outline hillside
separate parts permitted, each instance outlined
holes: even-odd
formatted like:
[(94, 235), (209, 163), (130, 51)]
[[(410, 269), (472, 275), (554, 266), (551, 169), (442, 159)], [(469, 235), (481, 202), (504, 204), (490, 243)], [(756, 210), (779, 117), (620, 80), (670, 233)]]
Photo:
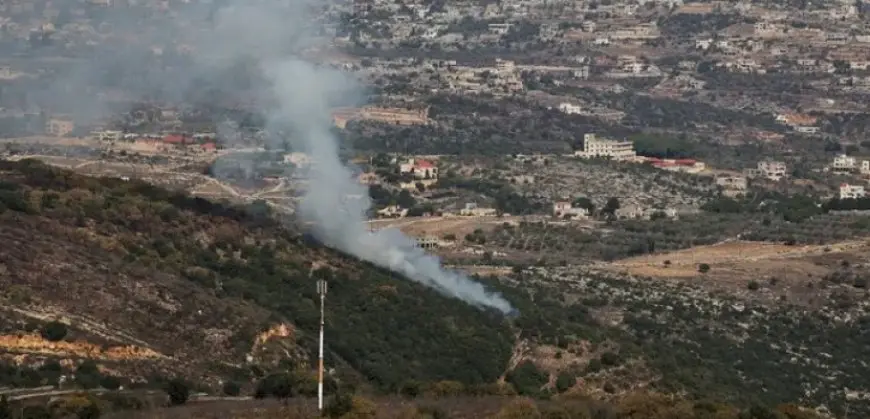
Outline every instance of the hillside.
[[(327, 366), (340, 366), (338, 376), (371, 383), (382, 388), (394, 388), (407, 380), (456, 380), (470, 384), (492, 382), (505, 371), (513, 343), (512, 331), (499, 315), (482, 311), (332, 251), (305, 242), (302, 236), (269, 217), (265, 205), (252, 204), (248, 209), (237, 209), (157, 188), (141, 182), (84, 177), (34, 161), (0, 162), (0, 284), (3, 312), (0, 318), (0, 349), (6, 358), (21, 360), (24, 365), (40, 365), (44, 359), (57, 359), (66, 371), (83, 358), (99, 360), (104, 373), (154, 383), (174, 371), (207, 384), (224, 377), (247, 382), (274, 367), (278, 359), (289, 359), (298, 366), (311, 365), (319, 314), (314, 285), (315, 278), (329, 278)], [(61, 342), (48, 342), (37, 332), (52, 320), (67, 324), (69, 332)], [(23, 382), (20, 374), (0, 374), (0, 386), (51, 383), (42, 375)]]

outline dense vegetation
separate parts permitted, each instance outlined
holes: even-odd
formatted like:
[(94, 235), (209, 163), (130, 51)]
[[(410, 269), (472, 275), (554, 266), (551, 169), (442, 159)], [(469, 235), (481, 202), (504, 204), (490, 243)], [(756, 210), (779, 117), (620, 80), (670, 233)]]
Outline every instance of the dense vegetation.
[[(17, 225), (42, 226), (37, 234), (72, 235), (74, 231), (87, 231), (91, 241), (103, 243), (104, 260), (123, 259), (124, 272), (143, 269), (155, 277), (171, 275), (188, 279), (190, 290), (214, 295), (223, 300), (252, 302), (272, 312), (272, 322), (289, 321), (301, 331), (299, 343), (313, 355), (319, 315), (314, 278), (330, 279), (328, 320), (328, 365), (348, 364), (368, 381), (382, 388), (395, 388), (407, 379), (429, 380), (452, 379), (468, 384), (491, 382), (505, 370), (513, 341), (509, 329), (500, 315), (480, 310), (331, 251), (310, 247), (299, 234), (287, 230), (268, 217), (268, 207), (260, 202), (242, 210), (178, 194), (135, 181), (87, 178), (31, 161), (0, 163), (4, 182), (0, 188), (0, 223), (6, 226)], [(238, 357), (249, 347), (257, 330), (244, 330), (232, 338)], [(37, 256), (48, 249), (37, 247), (29, 250)], [(35, 299), (42, 297), (38, 287), (33, 290)], [(316, 260), (323, 264), (317, 269), (310, 263)], [(171, 323), (149, 327), (175, 327)], [(37, 235), (34, 246), (44, 237)], [(74, 278), (83, 282), (97, 279)], [(217, 315), (223, 321), (236, 321)]]

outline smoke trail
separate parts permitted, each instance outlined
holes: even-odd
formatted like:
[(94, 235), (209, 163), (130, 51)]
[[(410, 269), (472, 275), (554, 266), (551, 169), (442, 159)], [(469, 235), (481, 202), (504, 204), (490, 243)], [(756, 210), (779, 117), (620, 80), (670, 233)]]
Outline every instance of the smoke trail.
[(290, 139), (294, 148), (310, 155), (314, 163), (307, 173), (309, 186), (300, 204), (297, 213), (301, 220), (313, 223), (313, 233), (327, 245), (399, 273), (413, 280), (471, 304), (494, 308), (506, 314), (515, 310), (501, 295), (489, 292), (480, 284), (457, 272), (450, 272), (441, 267), (438, 259), (416, 246), (414, 241), (393, 228), (371, 232), (366, 229), (365, 218), (370, 202), (367, 188), (356, 181), (351, 170), (342, 164), (338, 156), (338, 143), (330, 132), (331, 122), (328, 105), (324, 99), (332, 86), (347, 83), (342, 73), (323, 70), (303, 61), (290, 59), (273, 62), (265, 66), (266, 74), (272, 82), (279, 106), (270, 115), (272, 126), (281, 126), (289, 123), (294, 129)]

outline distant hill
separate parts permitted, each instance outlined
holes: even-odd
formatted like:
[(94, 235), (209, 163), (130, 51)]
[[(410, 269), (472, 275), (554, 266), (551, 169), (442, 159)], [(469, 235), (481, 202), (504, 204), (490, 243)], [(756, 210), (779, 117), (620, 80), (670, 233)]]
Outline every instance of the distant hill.
[[(254, 203), (248, 208), (236, 208), (178, 194), (137, 181), (85, 177), (31, 160), (16, 162), (0, 161), (0, 308), (0, 353), (8, 362), (17, 356), (26, 372), (50, 360), (58, 361), (63, 372), (72, 372), (83, 359), (97, 360), (102, 375), (118, 375), (126, 385), (135, 380), (157, 382), (177, 371), (203, 384), (217, 384), (220, 378), (248, 382), (278, 365), (308, 368), (314, 363), (319, 314), (314, 278), (328, 278), (327, 315), (327, 366), (338, 366), (339, 376), (392, 390), (411, 380), (455, 380), (468, 384), (493, 382), (505, 372), (513, 347), (513, 331), (499, 314), (481, 311), (382, 270), (303, 240), (300, 234), (270, 218), (266, 204)], [(0, 368), (0, 387), (49, 384), (61, 373), (47, 374), (44, 367), (28, 374)]]

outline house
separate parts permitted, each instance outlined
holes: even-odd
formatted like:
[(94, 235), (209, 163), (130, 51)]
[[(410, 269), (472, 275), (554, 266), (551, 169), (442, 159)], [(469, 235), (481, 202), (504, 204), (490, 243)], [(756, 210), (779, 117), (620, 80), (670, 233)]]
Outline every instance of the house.
[(475, 203), (466, 203), (464, 208), (460, 210), (460, 216), (472, 216), (476, 217), (493, 216), (497, 216), (497, 210), (494, 208), (484, 208), (480, 207)]
[(559, 106), (559, 110), (564, 113), (567, 114), (577, 114), (581, 113), (582, 109), (579, 105), (575, 105), (570, 103), (564, 102), (566, 103), (561, 103)]
[(726, 189), (742, 191), (747, 189), (748, 185), (747, 179), (743, 176), (730, 175), (728, 176), (721, 176), (716, 178), (716, 184)]
[(163, 137), (163, 141), (165, 144), (179, 146), (183, 146), (187, 140), (183, 134), (169, 134)]
[(407, 162), (400, 164), (400, 173), (404, 174), (408, 173), (413, 174), (415, 178), (420, 179), (434, 180), (438, 179), (438, 169), (435, 164), (427, 160), (421, 160), (423, 159), (416, 160), (412, 158), (407, 161)]
[(400, 207), (396, 205), (391, 205), (377, 211), (378, 215), (385, 218), (402, 218), (406, 216), (409, 210)]
[(380, 179), (377, 174), (368, 172), (366, 173), (362, 173), (358, 176), (358, 180), (360, 184), (367, 185), (375, 185), (380, 184)]
[(577, 207), (573, 206), (571, 202), (565, 201), (558, 201), (553, 203), (553, 216), (558, 217), (572, 218), (579, 217), (583, 218), (588, 217), (589, 213), (588, 208)]
[(809, 115), (790, 113), (777, 114), (776, 121), (789, 126), (799, 132), (808, 133), (813, 133), (818, 131), (818, 127), (815, 126), (817, 118)]
[(867, 195), (863, 185), (851, 185), (847, 183), (840, 184), (839, 193), (839, 199), (856, 199), (863, 198)]
[(857, 165), (856, 159), (845, 154), (839, 154), (834, 158), (830, 168), (835, 172), (851, 172), (856, 169)]
[(440, 246), (440, 241), (437, 237), (429, 236), (425, 236), (416, 238), (416, 242), (417, 246), (423, 249), (431, 249), (436, 248)]
[(310, 157), (306, 153), (298, 152), (293, 152), (283, 155), (283, 162), (286, 164), (292, 164), (297, 167), (307, 167), (311, 165), (312, 161)]
[(693, 174), (702, 172), (706, 167), (704, 163), (693, 159), (669, 159), (647, 158), (646, 161), (650, 162), (652, 166), (659, 169), (678, 172), (693, 173)]
[(633, 147), (633, 142), (629, 141), (621, 141), (605, 139), (598, 139), (594, 133), (584, 133), (583, 150), (575, 151), (574, 156), (585, 158), (602, 157), (607, 157), (619, 160), (624, 159), (628, 159), (636, 157), (636, 153)]
[(860, 169), (860, 173), (864, 175), (870, 175), (870, 160), (864, 160), (861, 162)]
[(758, 162), (757, 169), (757, 174), (770, 180), (777, 181), (787, 176), (786, 171), (786, 166), (784, 162), (768, 160)]
[(208, 142), (201, 144), (200, 147), (203, 152), (216, 152), (217, 150), (217, 145), (213, 142)]
[(73, 121), (65, 119), (55, 118), (50, 118), (46, 123), (45, 130), (47, 134), (58, 137), (62, 137), (68, 135), (75, 129), (75, 125)]
[(95, 131), (91, 133), (92, 137), (97, 140), (102, 141), (117, 141), (121, 139), (124, 135), (122, 131), (114, 130), (104, 130), (102, 131)]

